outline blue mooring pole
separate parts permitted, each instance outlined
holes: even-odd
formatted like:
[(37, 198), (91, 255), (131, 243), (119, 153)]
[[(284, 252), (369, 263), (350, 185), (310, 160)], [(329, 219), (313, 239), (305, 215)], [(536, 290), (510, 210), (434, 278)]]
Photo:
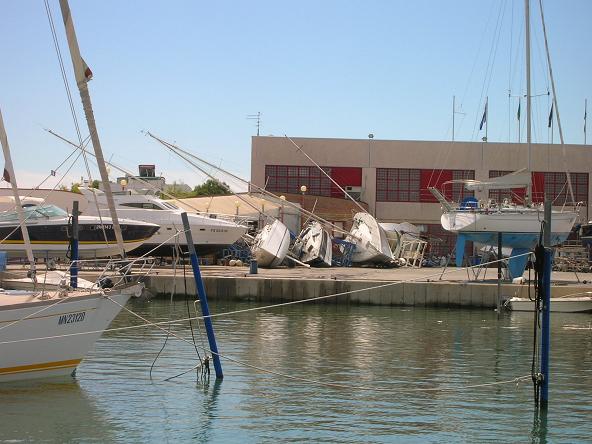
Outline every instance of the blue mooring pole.
[(184, 211), (181, 215), (183, 223), (195, 281), (202, 312), (209, 345), (212, 355), (216, 377), (218, 379), (223, 379), (223, 374), (219, 356), (213, 327), (211, 319), (205, 290), (202, 279), (197, 256), (191, 233), (187, 215)]
[(72, 220), (72, 225), (71, 248), (71, 255), (70, 278), (70, 286), (73, 288), (77, 288), (78, 266), (79, 253), (78, 251), (79, 231), (78, 227), (79, 205), (78, 201), (73, 201)]
[(551, 287), (550, 285), (553, 253), (551, 247), (551, 201), (545, 199), (544, 236), (544, 243), (545, 249), (543, 279), (543, 299), (541, 341), (541, 369), (542, 379), (540, 399), (540, 409), (547, 409), (548, 403), (549, 371), (550, 345), (550, 307)]

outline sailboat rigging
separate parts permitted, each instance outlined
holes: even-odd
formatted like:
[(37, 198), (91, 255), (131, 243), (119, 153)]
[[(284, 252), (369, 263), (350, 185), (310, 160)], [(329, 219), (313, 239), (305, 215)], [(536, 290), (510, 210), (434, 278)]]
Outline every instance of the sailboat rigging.
[[(462, 266), (466, 241), (474, 241), (480, 244), (497, 245), (498, 233), (502, 233), (502, 245), (512, 248), (509, 268), (511, 277), (521, 276), (528, 260), (526, 255), (519, 255), (532, 249), (538, 241), (543, 215), (543, 209), (541, 205), (534, 203), (532, 197), (531, 114), (530, 35), (530, 7), (529, 0), (525, 0), (525, 19), (526, 29), (525, 36), (527, 103), (527, 139), (528, 157), (527, 168), (519, 170), (507, 175), (486, 181), (466, 180), (445, 182), (443, 185), (450, 183), (463, 183), (466, 189), (486, 191), (496, 189), (510, 189), (525, 186), (527, 190), (524, 204), (516, 204), (509, 201), (499, 202), (479, 202), (473, 198), (467, 199), (459, 205), (447, 200), (441, 192), (433, 187), (428, 188), (442, 206), (441, 224), (444, 229), (457, 234), (456, 253), (456, 266)], [(553, 211), (551, 243), (555, 245), (566, 240), (578, 216), (577, 203), (573, 211)], [(553, 86), (555, 108), (557, 109), (555, 91)], [(566, 173), (570, 185), (569, 173)], [(521, 256), (513, 259), (512, 256)]]

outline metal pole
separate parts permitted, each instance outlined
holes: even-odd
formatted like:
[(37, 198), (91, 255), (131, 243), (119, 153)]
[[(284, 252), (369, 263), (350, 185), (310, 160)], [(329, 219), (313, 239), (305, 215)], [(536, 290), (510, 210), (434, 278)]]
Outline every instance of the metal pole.
[(553, 254), (550, 247), (551, 231), (551, 200), (545, 199), (545, 213), (544, 236), (545, 253), (543, 277), (543, 299), (542, 316), (541, 339), (541, 371), (542, 377), (540, 401), (540, 408), (546, 411), (548, 404), (549, 370), (550, 346), (550, 304), (551, 290), (550, 286), (551, 276), (551, 265)]
[(502, 232), (498, 232), (497, 235), (498, 251), (497, 255), (498, 257), (497, 268), (498, 276), (497, 274), (498, 279), (497, 284), (497, 312), (499, 317), (501, 310), (501, 291), (502, 269), (502, 236), (503, 236)]
[(455, 138), (455, 97), (453, 94), (453, 101), (452, 120), (452, 142), (454, 142)]
[[(527, 123), (527, 136), (528, 158), (528, 172), (532, 172), (531, 157), (531, 93), (531, 78), (530, 65), (531, 61), (530, 52), (530, 9), (529, 0), (525, 0), (525, 37), (526, 75), (527, 95), (526, 93)], [(532, 203), (532, 184), (530, 181), (527, 190), (526, 203), (528, 204)]]
[(195, 281), (202, 312), (210, 350), (212, 354), (215, 371), (217, 379), (222, 379), (223, 375), (213, 327), (210, 315), (206, 292), (203, 283), (193, 240), (186, 211), (181, 214), (192, 267)]
[(72, 218), (72, 233), (70, 243), (71, 241), (71, 254), (70, 277), (70, 286), (73, 288), (77, 288), (78, 267), (79, 251), (78, 253), (79, 230), (78, 220), (79, 212), (79, 203), (76, 199), (73, 203)]

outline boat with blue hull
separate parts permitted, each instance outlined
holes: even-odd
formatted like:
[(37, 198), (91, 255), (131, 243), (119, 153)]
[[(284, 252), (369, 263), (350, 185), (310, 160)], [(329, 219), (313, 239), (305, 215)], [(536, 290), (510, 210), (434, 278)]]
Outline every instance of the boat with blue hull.
[[(450, 201), (436, 188), (428, 188), (442, 206), (441, 225), (445, 230), (457, 234), (456, 253), (456, 265), (462, 267), (466, 242), (470, 241), (491, 246), (500, 245), (511, 249), (509, 265), (510, 277), (514, 278), (522, 275), (528, 260), (527, 253), (533, 249), (541, 237), (544, 209), (542, 204), (533, 202), (532, 197), (533, 188), (531, 150), (531, 114), (530, 29), (529, 0), (525, 0), (525, 42), (526, 68), (527, 128), (528, 166), (508, 174), (486, 180), (452, 180), (443, 184), (461, 184), (466, 190), (486, 194), (491, 190), (513, 190), (526, 188), (524, 203), (513, 203), (508, 198), (499, 203), (491, 199), (479, 200), (472, 196), (466, 199), (459, 205)], [(571, 210), (551, 211), (551, 228), (552, 232), (551, 245), (558, 245), (565, 241), (571, 232), (579, 214), (578, 207), (574, 200), (569, 174), (566, 174), (568, 190), (574, 206)], [(549, 72), (553, 89), (553, 103), (563, 145), (563, 139), (556, 96), (549, 55), (546, 47)]]

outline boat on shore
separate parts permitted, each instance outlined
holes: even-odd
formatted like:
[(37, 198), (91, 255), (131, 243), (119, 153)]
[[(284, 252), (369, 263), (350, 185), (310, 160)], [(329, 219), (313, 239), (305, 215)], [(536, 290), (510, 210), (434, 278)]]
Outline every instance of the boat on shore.
[(274, 219), (272, 223), (269, 223), (262, 228), (256, 236), (251, 246), (252, 257), (256, 260), (259, 266), (271, 268), (278, 266), (284, 261), (288, 253), (290, 242), (290, 233), (287, 227), (278, 219)]
[(330, 235), (318, 221), (311, 221), (302, 231), (296, 240), (292, 249), (293, 253), (297, 259), (306, 264), (316, 267), (328, 267), (332, 266), (332, 244)]
[[(66, 211), (54, 205), (44, 204), (27, 205), (23, 210), (32, 249), (35, 256), (45, 258), (62, 258), (68, 256), (70, 241), (69, 234), (72, 230), (70, 216)], [(79, 258), (98, 258), (116, 255), (120, 253), (111, 219), (106, 217), (102, 218), (91, 216), (79, 216)], [(19, 221), (18, 211), (0, 212), (0, 248), (8, 253), (8, 257), (26, 257), (26, 247)], [(124, 247), (126, 252), (136, 249), (148, 240), (159, 230), (159, 226), (152, 223), (135, 220), (121, 219), (120, 223), (121, 227)]]
[[(172, 255), (173, 249), (177, 246), (186, 252), (188, 247), (184, 236), (174, 237), (175, 233), (183, 230), (181, 215), (183, 211), (172, 202), (167, 202), (151, 194), (128, 191), (112, 193), (118, 215), (124, 219), (140, 220), (156, 224), (160, 227), (153, 236), (139, 247), (134, 250), (134, 255), (140, 255), (149, 252), (153, 255)], [(247, 232), (247, 227), (230, 220), (219, 218), (214, 215), (187, 213), (191, 230), (194, 235), (194, 241), (196, 252), (200, 256), (217, 252), (231, 245), (241, 238)], [(101, 190), (88, 188), (79, 188), (88, 202), (85, 214), (96, 216), (109, 215), (105, 195)], [(99, 208), (98, 212), (95, 203), (95, 195)]]
[(394, 262), (394, 257), (390, 247), (389, 240), (386, 232), (379, 224), (373, 216), (366, 212), (359, 212), (354, 215), (352, 227), (345, 240), (355, 245), (355, 249), (352, 255), (352, 262), (360, 264), (390, 264)]
[[(446, 230), (457, 235), (456, 252), (456, 266), (462, 266), (466, 241), (473, 241), (483, 245), (499, 245), (512, 248), (509, 263), (510, 278), (522, 276), (529, 257), (525, 254), (533, 249), (539, 240), (544, 218), (544, 205), (533, 201), (533, 182), (531, 152), (532, 148), (532, 114), (530, 14), (530, 0), (525, 0), (525, 50), (526, 114), (528, 161), (526, 167), (487, 180), (460, 179), (443, 182), (441, 191), (433, 187), (427, 188), (442, 205), (441, 225)], [(566, 183), (571, 199), (572, 210), (551, 211), (551, 234), (550, 245), (559, 245), (567, 239), (579, 215), (578, 204), (575, 200), (571, 184), (570, 174), (566, 171)], [(461, 185), (467, 190), (487, 193), (491, 190), (507, 190), (526, 189), (523, 202), (517, 203), (507, 198), (498, 203), (491, 199), (480, 201), (472, 196), (468, 196), (458, 205), (443, 195), (443, 188), (445, 184)], [(555, 110), (562, 145), (564, 144), (553, 74), (548, 50), (543, 16), (541, 12), (549, 75), (553, 94), (553, 106)], [(487, 100), (481, 126), (487, 121)]]

